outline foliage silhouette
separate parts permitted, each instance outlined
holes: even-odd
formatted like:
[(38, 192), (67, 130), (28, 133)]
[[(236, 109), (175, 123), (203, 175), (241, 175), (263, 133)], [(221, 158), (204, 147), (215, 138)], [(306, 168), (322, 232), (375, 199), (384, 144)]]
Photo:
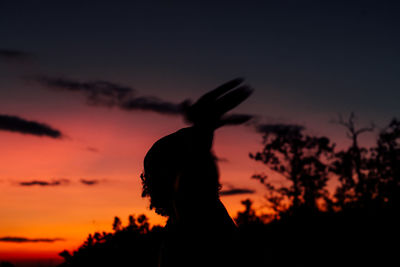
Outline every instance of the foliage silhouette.
[(394, 210), (400, 206), (400, 121), (397, 119), (393, 119), (388, 126), (380, 132), (377, 142), (377, 146), (371, 149), (372, 151), (372, 156), (369, 162), (369, 167), (370, 171), (369, 174), (370, 178), (377, 182), (375, 194), (375, 199), (378, 203), (378, 206), (387, 209)]
[[(400, 123), (396, 118), (379, 133), (376, 145), (368, 149), (360, 146), (358, 140), (360, 134), (372, 131), (374, 127), (355, 128), (355, 114), (351, 114), (347, 123), (340, 119), (339, 123), (345, 126), (352, 141), (351, 147), (343, 151), (335, 151), (328, 139), (302, 135), (303, 126), (279, 125), (264, 126), (264, 149), (256, 154), (250, 154), (250, 157), (265, 164), (267, 168), (282, 175), (292, 183), (288, 186), (275, 187), (266, 175), (258, 174), (252, 176), (266, 186), (267, 192), (266, 201), (275, 210), (275, 219), (260, 227), (246, 227), (247, 233), (243, 236), (263, 236), (257, 240), (250, 237), (249, 242), (255, 243), (260, 252), (269, 256), (269, 265), (290, 266), (391, 266), (396, 261), (397, 247), (391, 244), (400, 237), (398, 212), (399, 208), (400, 178), (399, 166), (400, 162)], [(326, 193), (326, 180), (338, 178), (339, 184), (333, 198)], [(320, 198), (325, 199), (325, 207), (312, 205)], [(312, 182), (302, 182), (306, 178), (311, 178)]]
[(250, 153), (250, 158), (263, 163), (271, 170), (283, 177), (290, 182), (290, 186), (282, 186), (278, 188), (268, 180), (269, 176), (265, 174), (256, 174), (252, 177), (258, 180), (266, 186), (269, 194), (267, 198), (271, 208), (278, 213), (285, 211), (297, 211), (301, 208), (306, 209), (311, 212), (318, 210), (318, 201), (328, 199), (328, 193), (326, 189), (329, 168), (328, 161), (332, 158), (334, 146), (327, 137), (316, 137), (303, 134), (304, 128), (293, 125), (271, 125), (262, 129), (264, 133), (263, 139), (264, 147), (262, 151), (254, 154)]
[[(150, 206), (160, 214), (168, 217), (167, 225), (150, 227), (146, 216), (129, 216), (129, 225), (123, 226), (119, 218), (115, 217), (112, 225), (114, 233), (91, 233), (84, 243), (72, 254), (65, 250), (59, 254), (66, 260), (61, 266), (98, 266), (103, 265), (126, 266), (308, 266), (393, 266), (397, 260), (397, 242), (400, 237), (398, 212), (400, 205), (400, 121), (394, 118), (390, 124), (379, 132), (375, 145), (369, 148), (361, 147), (358, 138), (360, 134), (371, 131), (373, 127), (355, 128), (355, 117), (352, 113), (346, 122), (338, 120), (348, 131), (352, 142), (349, 148), (338, 151), (328, 138), (304, 134), (304, 127), (296, 125), (263, 125), (264, 141), (261, 152), (250, 154), (251, 158), (263, 164), (286, 181), (286, 185), (276, 188), (271, 177), (261, 173), (252, 176), (266, 186), (266, 202), (274, 211), (273, 215), (263, 214), (254, 208), (251, 199), (242, 200), (243, 210), (237, 213), (235, 226), (218, 197), (219, 190), (218, 171), (214, 156), (211, 151), (213, 130), (221, 125), (217, 119), (200, 120), (202, 125), (183, 129), (156, 142), (145, 157), (143, 179), (143, 196), (150, 196)], [(333, 195), (329, 194), (327, 186), (328, 179), (337, 179), (339, 184)], [(236, 87), (239, 81), (229, 84)], [(206, 124), (212, 120), (212, 126)]]
[(371, 200), (374, 193), (374, 181), (368, 177), (368, 171), (367, 160), (368, 149), (359, 146), (359, 136), (364, 133), (374, 131), (374, 124), (368, 127), (358, 128), (356, 127), (355, 116), (352, 112), (346, 122), (340, 115), (338, 123), (346, 128), (347, 132), (346, 131), (347, 136), (352, 142), (351, 146), (345, 151), (340, 151), (335, 154), (336, 158), (331, 170), (339, 176), (340, 184), (335, 193), (337, 201), (336, 205), (341, 208), (345, 208), (347, 206), (356, 205), (361, 203), (365, 204)]
[[(62, 251), (59, 255), (64, 258), (64, 262), (59, 267), (76, 266), (157, 266), (157, 262), (158, 250), (160, 249), (163, 232), (162, 227), (156, 226), (150, 227), (146, 216), (142, 215), (135, 217), (131, 215), (127, 226), (123, 227), (119, 218), (115, 216), (113, 225), (114, 233), (98, 232), (93, 234), (89, 234), (87, 238), (81, 246), (75, 251), (72, 254), (66, 250)], [(118, 222), (116, 227), (115, 222)]]

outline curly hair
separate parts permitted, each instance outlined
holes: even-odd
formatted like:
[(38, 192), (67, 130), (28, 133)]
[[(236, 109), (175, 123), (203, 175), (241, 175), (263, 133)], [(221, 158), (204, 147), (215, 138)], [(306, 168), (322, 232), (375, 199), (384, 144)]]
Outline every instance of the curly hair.
[(174, 211), (174, 202), (181, 200), (195, 202), (201, 202), (205, 199), (218, 198), (218, 193), (221, 187), (219, 180), (219, 175), (215, 157), (211, 150), (212, 140), (212, 132), (199, 131), (196, 127), (188, 127), (180, 130), (172, 134), (166, 136), (155, 142), (146, 155), (144, 161), (144, 171), (141, 175), (142, 185), (142, 197), (150, 197), (150, 209), (155, 209), (156, 213), (165, 216), (170, 216)]

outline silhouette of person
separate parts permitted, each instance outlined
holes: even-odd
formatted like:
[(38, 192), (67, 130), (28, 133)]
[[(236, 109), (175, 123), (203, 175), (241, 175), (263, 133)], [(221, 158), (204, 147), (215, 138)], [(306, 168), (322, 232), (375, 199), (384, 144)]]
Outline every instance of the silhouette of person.
[(239, 124), (248, 120), (250, 116), (230, 115), (224, 114), (245, 100), (253, 91), (247, 86), (240, 86), (242, 79), (236, 79), (226, 83), (204, 95), (195, 104), (187, 106), (184, 110), (186, 119), (193, 124), (193, 126), (181, 129), (176, 132), (166, 136), (155, 142), (146, 155), (144, 161), (144, 170), (141, 176), (143, 187), (142, 197), (150, 197), (150, 208), (155, 210), (160, 215), (167, 216), (166, 233), (159, 257), (159, 266), (163, 267), (172, 266), (203, 266), (211, 264), (218, 266), (231, 266), (238, 262), (234, 252), (237, 240), (236, 226), (219, 198), (219, 191), (221, 187), (219, 180), (219, 174), (215, 156), (212, 151), (213, 136), (216, 129), (227, 124)]

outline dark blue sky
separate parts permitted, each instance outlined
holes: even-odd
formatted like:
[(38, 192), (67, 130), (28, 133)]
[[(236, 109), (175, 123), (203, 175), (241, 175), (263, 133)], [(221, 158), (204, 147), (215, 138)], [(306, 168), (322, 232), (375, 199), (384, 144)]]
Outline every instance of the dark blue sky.
[(382, 127), (392, 116), (399, 116), (400, 83), (399, 68), (400, 56), (399, 5), (389, 1), (180, 1), (0, 1), (0, 48), (32, 53), (32, 57), (24, 66), (12, 64), (0, 64), (1, 69), (6, 68), (1, 78), (2, 103), (6, 98), (15, 99), (15, 94), (27, 94), (38, 101), (49, 101), (50, 96), (37, 96), (37, 91), (20, 78), (32, 75), (60, 76), (83, 81), (99, 79), (116, 82), (134, 87), (142, 94), (154, 95), (173, 101), (197, 97), (210, 87), (237, 76), (244, 76), (256, 90), (254, 95), (240, 110), (265, 116), (268, 120), (305, 123), (318, 132), (327, 133), (317, 128), (330, 127), (327, 122), (339, 113), (346, 114), (354, 110), (362, 122), (372, 120)]

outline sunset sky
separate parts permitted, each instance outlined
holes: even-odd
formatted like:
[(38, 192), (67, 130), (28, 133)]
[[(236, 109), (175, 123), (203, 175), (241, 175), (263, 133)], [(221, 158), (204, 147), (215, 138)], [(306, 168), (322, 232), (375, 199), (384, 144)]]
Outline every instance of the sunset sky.
[[(344, 129), (331, 122), (340, 114), (346, 116), (354, 110), (361, 125), (374, 122), (378, 128), (386, 125), (392, 117), (400, 117), (400, 64), (399, 6), (381, 1), (311, 1), (200, 1), (84, 1), (4, 1), (0, 2), (0, 123), (0, 184), (0, 259), (57, 257), (57, 253), (65, 249), (73, 250), (93, 231), (110, 231), (114, 216), (119, 216), (126, 225), (128, 215), (145, 213), (153, 224), (164, 224), (164, 219), (148, 209), (148, 200), (141, 198), (140, 174), (145, 153), (156, 140), (187, 125), (174, 108), (187, 99), (195, 100), (204, 93), (233, 78), (243, 77), (255, 90), (252, 96), (234, 112), (256, 115), (259, 123), (305, 124), (308, 133), (328, 136), (342, 148), (348, 144)], [(262, 165), (251, 160), (247, 154), (261, 149), (261, 136), (252, 126), (228, 126), (217, 131), (214, 142), (215, 153), (221, 160), (219, 164), (223, 190), (237, 193), (222, 196), (222, 200), (233, 217), (241, 207), (240, 201), (246, 198), (254, 199), (256, 207), (262, 207), (264, 190), (258, 182), (250, 179), (252, 174), (265, 170)], [(13, 130), (3, 124), (7, 120), (32, 123), (30, 130)], [(364, 136), (363, 143), (369, 144), (377, 132)], [(130, 98), (129, 105), (122, 105), (120, 95)], [(109, 96), (109, 92), (121, 94)]]

